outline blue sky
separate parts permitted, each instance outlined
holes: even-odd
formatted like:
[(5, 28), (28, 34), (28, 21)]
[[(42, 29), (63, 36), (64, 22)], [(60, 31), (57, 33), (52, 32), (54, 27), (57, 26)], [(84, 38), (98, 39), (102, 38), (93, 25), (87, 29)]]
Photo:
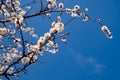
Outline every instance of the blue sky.
[[(86, 6), (89, 9), (88, 14), (96, 18), (100, 18), (103, 22), (111, 31), (113, 35), (113, 39), (107, 39), (105, 35), (101, 30), (101, 26), (94, 22), (93, 21), (83, 22), (81, 18), (77, 19), (70, 23), (66, 26), (65, 32), (70, 32), (71, 34), (67, 38), (67, 42), (66, 46), (64, 43), (59, 42), (59, 52), (54, 55), (52, 54), (47, 53), (39, 59), (39, 61), (28, 68), (29, 72), (31, 72), (27, 75), (22, 74), (19, 80), (120, 80), (120, 58), (119, 60), (120, 52), (120, 35), (119, 37), (120, 31), (120, 20), (119, 22), (120, 15), (119, 17), (120, 11), (119, 7), (120, 1), (118, 0), (63, 0), (65, 7), (69, 7), (72, 8), (75, 4), (79, 4), (83, 10)], [(35, 32), (41, 34), (42, 36), (44, 32), (48, 31), (50, 27), (48, 26), (51, 22), (46, 18), (38, 17), (37, 18), (33, 18), (29, 24), (33, 26), (38, 26), (38, 28)], [(46, 25), (41, 25), (40, 23), (44, 23)], [(44, 64), (41, 64), (40, 61), (44, 62)], [(40, 19), (39, 23), (38, 19)]]

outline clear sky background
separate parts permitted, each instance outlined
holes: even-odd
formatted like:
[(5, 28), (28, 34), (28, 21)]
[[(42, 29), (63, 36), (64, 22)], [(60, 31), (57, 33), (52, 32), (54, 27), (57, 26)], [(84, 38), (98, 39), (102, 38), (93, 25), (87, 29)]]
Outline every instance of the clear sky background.
[[(70, 23), (66, 26), (65, 32), (70, 32), (71, 34), (67, 38), (67, 42), (66, 46), (64, 43), (59, 42), (59, 51), (55, 55), (47, 53), (40, 58), (38, 62), (30, 66), (28, 69), (30, 73), (27, 75), (21, 74), (21, 78), (17, 80), (120, 80), (120, 31), (120, 8), (119, 10), (120, 4), (120, 0), (63, 0), (65, 7), (68, 7), (73, 8), (75, 4), (79, 4), (81, 7), (81, 9), (88, 7), (89, 11), (88, 12), (89, 15), (94, 17), (96, 18), (100, 18), (103, 22), (111, 31), (113, 35), (113, 39), (109, 40), (111, 39), (106, 38), (105, 34), (101, 31), (101, 26), (94, 22), (93, 21), (83, 22), (81, 18), (77, 19)], [(29, 24), (35, 27), (37, 27), (36, 33), (43, 35), (43, 33), (48, 31), (51, 23), (49, 19), (41, 17), (37, 17), (30, 20), (31, 21)], [(41, 61), (45, 64), (41, 64), (40, 62)], [(63, 21), (65, 21), (64, 18)], [(30, 0), (25, 0), (28, 1)]]

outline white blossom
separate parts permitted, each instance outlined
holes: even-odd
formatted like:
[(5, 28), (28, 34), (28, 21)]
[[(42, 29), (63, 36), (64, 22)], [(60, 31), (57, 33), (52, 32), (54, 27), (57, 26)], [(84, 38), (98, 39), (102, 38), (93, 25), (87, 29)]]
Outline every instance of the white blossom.
[(51, 28), (50, 30), (50, 34), (53, 34), (57, 32), (56, 29), (57, 28)]
[(44, 37), (40, 37), (37, 43), (38, 47), (42, 47), (40, 46), (45, 43), (46, 38)]
[(32, 51), (37, 52), (39, 50), (39, 46), (37, 45), (32, 45), (34, 46), (31, 45), (29, 49)]
[(6, 5), (9, 7), (13, 6), (10, 4), (12, 3), (11, 0), (6, 0)]
[(13, 1), (14, 6), (18, 6), (16, 7), (20, 6), (20, 2), (18, 0), (14, 2)]
[(56, 8), (57, 7), (56, 0), (46, 0), (51, 3), (47, 5), (49, 6), (46, 7), (51, 8), (53, 8), (51, 7)]
[(23, 15), (18, 15), (17, 17), (19, 21), (19, 23), (22, 23), (24, 19), (22, 16)]
[(66, 8), (66, 13), (71, 13), (72, 10), (68, 8)]
[(31, 6), (24, 6), (28, 9), (31, 9)]
[(48, 32), (44, 34), (45, 39), (46, 38), (50, 38), (51, 36), (52, 35)]
[(51, 26), (55, 27), (56, 22), (52, 22)]
[(24, 16), (26, 13), (26, 11), (22, 10), (19, 12), (19, 15)]
[(5, 9), (5, 5), (2, 4), (1, 7), (1, 9), (5, 10), (3, 9)]
[(78, 11), (74, 9), (72, 9), (71, 17), (72, 16), (73, 17), (77, 17), (78, 15), (76, 12)]
[(40, 49), (39, 52), (41, 56), (43, 55), (44, 51), (44, 49)]
[(15, 38), (14, 41), (14, 43), (20, 43), (21, 40), (19, 38)]
[(33, 57), (33, 60), (31, 61), (35, 62), (38, 58), (37, 54), (36, 56), (35, 54)]
[(57, 18), (57, 23), (60, 23), (61, 21), (61, 17), (59, 15)]
[(23, 9), (19, 7), (15, 7), (15, 8), (17, 11), (21, 11)]
[(103, 25), (101, 29), (106, 35), (110, 40), (112, 37), (110, 30), (106, 27), (108, 26)]
[(6, 62), (8, 62), (13, 61), (11, 60), (13, 59), (10, 55), (6, 57)]
[(0, 28), (0, 34), (1, 34), (3, 35), (7, 33), (7, 29), (5, 28)]
[(11, 30), (10, 29), (9, 34), (15, 34), (16, 32), (16, 30)]
[(58, 50), (59, 49), (54, 49), (52, 50), (47, 51), (54, 54), (58, 51)]
[(47, 44), (45, 44), (49, 47), (53, 46), (54, 45), (53, 41), (48, 40)]
[(22, 60), (23, 65), (24, 64), (30, 61), (30, 58), (28, 57), (24, 57)]
[(56, 2), (52, 2), (52, 7), (54, 8), (58, 7), (57, 6)]
[(89, 18), (86, 14), (83, 19), (83, 21), (88, 21)]
[(85, 11), (88, 11), (88, 8), (85, 8)]
[(47, 13), (46, 16), (49, 17), (52, 15), (49, 13)]
[(6, 18), (10, 16), (11, 15), (7, 12), (5, 12), (4, 14), (4, 18), (5, 16)]
[(76, 17), (79, 16), (75, 13), (72, 13), (71, 15), (72, 17)]
[(59, 9), (64, 8), (64, 4), (63, 3), (59, 3), (59, 8), (61, 8)]
[(48, 4), (47, 8), (51, 8), (53, 6), (50, 4)]
[(66, 42), (68, 40), (66, 38), (62, 38), (61, 41)]
[(76, 11), (81, 8), (80, 7), (79, 5), (75, 5), (74, 8), (75, 12)]

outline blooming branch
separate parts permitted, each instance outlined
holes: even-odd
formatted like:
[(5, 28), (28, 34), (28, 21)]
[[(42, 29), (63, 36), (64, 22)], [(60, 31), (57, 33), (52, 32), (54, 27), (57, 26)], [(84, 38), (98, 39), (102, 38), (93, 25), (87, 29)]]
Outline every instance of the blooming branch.
[[(48, 52), (54, 54), (59, 50), (58, 48), (58, 44), (56, 40), (57, 39), (61, 39), (61, 41), (65, 42), (67, 41), (66, 37), (70, 34), (69, 32), (63, 33), (65, 26), (73, 20), (77, 18), (82, 17), (82, 18), (84, 22), (90, 20), (97, 22), (100, 26), (102, 26), (101, 30), (105, 33), (108, 38), (111, 39), (112, 37), (111, 33), (107, 27), (98, 19), (96, 19), (92, 17), (87, 14), (88, 8), (85, 8), (85, 10), (81, 10), (79, 5), (75, 5), (72, 9), (70, 8), (66, 8), (64, 7), (64, 3), (62, 3), (58, 1), (60, 3), (57, 3), (57, 0), (47, 0), (45, 4), (45, 6), (42, 0), (38, 1), (34, 0), (31, 2), (24, 5), (20, 3), (24, 0), (1, 0), (0, 3), (0, 51), (1, 49), (0, 58), (0, 80), (2, 80), (4, 76), (7, 80), (10, 80), (11, 76), (17, 77), (18, 79), (20, 71), (21, 72), (24, 72), (26, 75), (27, 71), (27, 67), (34, 63), (46, 52)], [(35, 34), (35, 28), (27, 25), (30, 23), (26, 22), (26, 21), (34, 17), (44, 15), (50, 19), (52, 18), (52, 13), (60, 13), (55, 20), (51, 22), (51, 27), (49, 31), (45, 33), (44, 34), (44, 35), (40, 37), (39, 34)], [(41, 9), (37, 12), (32, 12), (29, 14), (27, 13), (32, 10), (31, 5), (32, 5), (39, 2), (40, 3)], [(62, 16), (61, 18), (62, 13), (64, 13), (71, 16), (71, 17), (68, 21), (64, 22), (62, 20)], [(27, 35), (27, 37), (31, 37), (37, 41), (35, 42), (34, 42), (31, 40), (26, 40), (28, 39), (24, 36)], [(7, 40), (10, 40), (8, 43)]]

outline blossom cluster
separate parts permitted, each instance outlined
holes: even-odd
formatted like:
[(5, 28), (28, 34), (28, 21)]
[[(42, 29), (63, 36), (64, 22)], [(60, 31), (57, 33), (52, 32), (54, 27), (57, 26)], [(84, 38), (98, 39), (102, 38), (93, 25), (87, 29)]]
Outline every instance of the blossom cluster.
[[(29, 61), (35, 62), (38, 58), (39, 54), (36, 53), (40, 53), (40, 55), (43, 55), (44, 51), (45, 51), (55, 54), (58, 50), (58, 44), (56, 43), (54, 43), (54, 38), (53, 38), (55, 34), (57, 34), (63, 31), (64, 29), (64, 25), (61, 21), (61, 17), (59, 16), (58, 15), (57, 22), (52, 22), (51, 26), (52, 24), (52, 27), (49, 32), (45, 33), (44, 36), (40, 37), (38, 40), (36, 45), (27, 44), (26, 46), (28, 50), (28, 52), (32, 52), (32, 51), (34, 52), (28, 55), (22, 59), (21, 60), (22, 63), (25, 64), (31, 62)], [(20, 39), (15, 39), (14, 42), (16, 43), (20, 43)]]
[(106, 35), (110, 40), (112, 37), (110, 30), (106, 27), (108, 26), (103, 25), (101, 29)]
[[(38, 40), (36, 45), (30, 45), (26, 46), (28, 47), (28, 50), (36, 52), (39, 51), (40, 54), (43, 54), (44, 51), (47, 51), (52, 53), (56, 53), (58, 51), (57, 46), (58, 48), (57, 44), (55, 44), (52, 38), (54, 35), (59, 33), (63, 31), (64, 29), (64, 25), (61, 21), (61, 17), (59, 15), (57, 21), (58, 22), (52, 22), (51, 26), (52, 24), (52, 27), (49, 32), (45, 33), (44, 36), (40, 37)], [(53, 47), (53, 50), (50, 50), (49, 47)], [(48, 48), (43, 47), (44, 43), (47, 47)]]
[[(8, 67), (8, 64), (14, 60), (16, 58), (20, 58), (22, 55), (21, 56), (16, 48), (12, 48), (8, 47), (9, 53), (5, 54), (1, 54), (0, 57), (1, 57), (0, 60), (0, 64), (1, 62), (0, 67), (0, 74), (5, 71)], [(11, 73), (12, 73), (14, 69), (12, 68), (14, 67), (9, 67), (8, 71), (6, 72)], [(4, 47), (4, 46), (3, 45), (3, 47)], [(10, 49), (10, 50), (9, 51), (9, 49)]]
[(23, 17), (26, 13), (26, 11), (22, 9), (20, 5), (20, 1), (18, 0), (13, 1), (11, 0), (6, 0), (6, 3), (1, 5), (0, 11), (0, 15), (5, 15), (3, 16), (5, 20), (7, 17), (7, 19), (11, 21), (10, 22), (15, 24), (15, 26), (21, 26), (19, 25), (23, 22), (24, 18)]

